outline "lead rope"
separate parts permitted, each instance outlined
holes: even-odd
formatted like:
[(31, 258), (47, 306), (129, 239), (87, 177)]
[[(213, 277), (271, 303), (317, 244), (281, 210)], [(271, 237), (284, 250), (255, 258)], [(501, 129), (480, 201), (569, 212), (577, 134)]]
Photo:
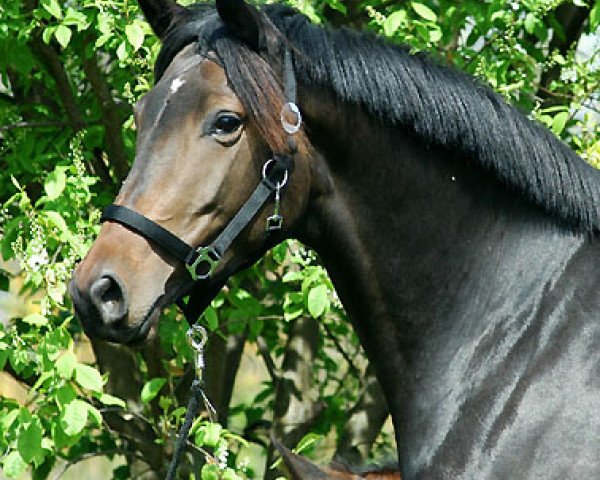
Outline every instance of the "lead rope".
[(180, 429), (178, 437), (174, 448), (173, 455), (165, 480), (174, 480), (181, 458), (186, 446), (189, 433), (195, 418), (199, 413), (203, 402), (204, 403), (211, 422), (215, 421), (216, 412), (203, 390), (203, 381), (202, 376), (204, 368), (204, 347), (207, 341), (207, 335), (206, 330), (201, 326), (196, 324), (191, 326), (187, 333), (187, 337), (191, 347), (194, 351), (195, 377), (191, 386), (191, 393), (184, 421)]

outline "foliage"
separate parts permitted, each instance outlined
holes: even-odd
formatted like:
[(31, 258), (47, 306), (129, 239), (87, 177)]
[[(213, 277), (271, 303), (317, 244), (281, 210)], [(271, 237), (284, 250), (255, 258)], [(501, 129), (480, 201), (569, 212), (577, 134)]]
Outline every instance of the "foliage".
[[(131, 478), (136, 459), (148, 457), (126, 433), (108, 422), (110, 414), (139, 419), (152, 427), (150, 443), (164, 447), (165, 458), (184, 414), (185, 401), (174, 394), (194, 356), (186, 340), (186, 326), (174, 309), (166, 311), (159, 328), (162, 357), (159, 368), (152, 365), (150, 356), (138, 351), (134, 357), (141, 379), (135, 398), (118, 398), (100, 365), (82, 363), (76, 352), (83, 336), (65, 292), (70, 273), (98, 232), (99, 209), (110, 202), (125, 174), (136, 144), (131, 105), (152, 86), (152, 67), (159, 45), (133, 2), (125, 0), (4, 0), (0, 6), (0, 157), (1, 246), (3, 259), (19, 261), (24, 293), (37, 295), (36, 308), (0, 327), (0, 367), (28, 387), (24, 404), (9, 398), (0, 398), (0, 452), (4, 474), (14, 478), (29, 468), (34, 478), (44, 478), (92, 455), (124, 456), (128, 461), (113, 472), (114, 478)], [(600, 146), (597, 108), (600, 88), (600, 51), (598, 45), (584, 56), (574, 48), (581, 35), (597, 33), (600, 22), (600, 2), (550, 0), (428, 0), (393, 2), (378, 0), (291, 0), (292, 4), (318, 22), (350, 25), (384, 35), (475, 75), (543, 123), (595, 166), (600, 166)], [(360, 391), (366, 362), (328, 277), (313, 253), (293, 241), (279, 245), (256, 266), (234, 278), (201, 318), (213, 341), (222, 336), (241, 336), (270, 358), (276, 369), (254, 397), (244, 399), (230, 409), (230, 430), (204, 416), (197, 420), (192, 431), (202, 479), (255, 478), (257, 466), (245, 460), (251, 442), (264, 441), (265, 434), (251, 429), (273, 419), (272, 409), (277, 393), (277, 371), (283, 360), (292, 325), (300, 318), (318, 319), (322, 335), (317, 344), (312, 386), (303, 395), (324, 406), (304, 444), (315, 446), (315, 439), (341, 432)], [(585, 9), (578, 36), (570, 37), (561, 9)], [(0, 271), (4, 290), (11, 274)]]

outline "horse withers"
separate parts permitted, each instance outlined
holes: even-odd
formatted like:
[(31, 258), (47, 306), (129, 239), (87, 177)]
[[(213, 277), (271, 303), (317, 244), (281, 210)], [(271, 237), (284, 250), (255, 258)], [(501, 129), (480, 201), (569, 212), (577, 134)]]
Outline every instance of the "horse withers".
[[(468, 76), (372, 36), (317, 27), (289, 7), (271, 5), (256, 9), (239, 0), (219, 0), (216, 5), (179, 6), (171, 0), (141, 0), (144, 13), (163, 44), (156, 66), (156, 86), (135, 106), (138, 135), (135, 163), (114, 204), (137, 221), (108, 216), (90, 252), (76, 270), (70, 288), (76, 310), (88, 335), (124, 343), (141, 342), (158, 320), (161, 310), (193, 287), (194, 308), (200, 312), (232, 274), (250, 264), (283, 238), (296, 237), (319, 252), (381, 383), (393, 419), (403, 479), (565, 479), (600, 478), (600, 308), (599, 283), (600, 175), (545, 129), (506, 104), (503, 99)], [(288, 85), (294, 85), (303, 122), (292, 147), (280, 116), (290, 102)], [(271, 179), (267, 161), (284, 156), (290, 158), (286, 178)], [(264, 229), (277, 204), (283, 223), (268, 235)], [(257, 199), (241, 230), (238, 214), (251, 199)]]

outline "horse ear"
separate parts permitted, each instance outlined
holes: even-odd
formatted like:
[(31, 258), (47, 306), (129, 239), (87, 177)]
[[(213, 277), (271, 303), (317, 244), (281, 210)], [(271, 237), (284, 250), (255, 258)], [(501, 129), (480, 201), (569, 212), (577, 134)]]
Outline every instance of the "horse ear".
[(263, 31), (260, 12), (254, 7), (248, 4), (243, 0), (216, 0), (216, 5), (218, 13), (221, 19), (231, 33), (253, 50), (258, 51), (264, 46)]
[(185, 8), (179, 5), (173, 0), (138, 0), (138, 3), (142, 10), (147, 21), (148, 21), (156, 35), (162, 40), (168, 28), (178, 14), (182, 14), (185, 10)]
[(332, 477), (305, 458), (294, 453), (287, 448), (280, 442), (271, 435), (271, 441), (274, 447), (277, 449), (281, 456), (284, 464), (289, 473), (291, 480), (304, 480), (308, 479), (321, 480), (331, 479)]

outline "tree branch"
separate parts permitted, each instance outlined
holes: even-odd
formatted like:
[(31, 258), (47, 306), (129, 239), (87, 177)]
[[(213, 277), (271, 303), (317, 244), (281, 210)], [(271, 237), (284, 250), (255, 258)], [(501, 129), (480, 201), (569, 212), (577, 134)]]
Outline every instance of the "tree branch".
[(349, 415), (337, 447), (336, 456), (351, 464), (359, 464), (363, 463), (389, 414), (389, 410), (382, 390), (370, 363), (365, 374), (365, 386), (354, 407), (350, 410)]
[(96, 54), (89, 57), (85, 55), (85, 48), (92, 39), (88, 39), (84, 44), (83, 51), (81, 54), (83, 67), (86, 76), (99, 103), (102, 114), (102, 120), (105, 130), (105, 136), (106, 148), (109, 159), (109, 163), (113, 167), (116, 178), (119, 183), (125, 179), (129, 170), (123, 136), (121, 129), (123, 124), (124, 118), (113, 98), (109, 87), (106, 82), (103, 74), (98, 65)]
[(100, 121), (94, 121), (84, 122), (81, 124), (75, 124), (68, 120), (62, 121), (26, 121), (18, 122), (13, 124), (5, 125), (0, 125), (0, 132), (23, 128), (31, 128), (29, 129), (37, 128), (52, 127), (56, 128), (67, 127), (71, 127), (75, 129), (88, 126), (97, 125), (101, 123)]
[(274, 385), (276, 385), (279, 380), (279, 377), (277, 373), (277, 369), (272, 359), (266, 343), (262, 336), (258, 336), (256, 340), (256, 344), (260, 354), (263, 359), (265, 366)]
[[(56, 86), (58, 94), (66, 114), (75, 131), (79, 130), (85, 126), (84, 116), (76, 101), (76, 96), (72, 87), (63, 63), (53, 46), (44, 42), (42, 38), (42, 31), (38, 28), (30, 34), (28, 44), (34, 55), (52, 77)], [(33, 11), (38, 7), (38, 0), (25, 0), (25, 10), (29, 15), (33, 15)], [(94, 171), (97, 172), (101, 171), (101, 167), (98, 163), (97, 159), (93, 158), (91, 162)], [(101, 177), (103, 182), (106, 180)]]
[[(286, 445), (295, 445), (307, 433), (323, 411), (324, 407), (323, 403), (316, 403), (311, 399), (309, 394), (312, 384), (314, 363), (316, 358), (319, 335), (319, 323), (311, 317), (300, 317), (292, 322), (289, 332), (289, 336), (281, 369), (280, 378), (276, 385), (273, 412), (273, 419), (272, 434)], [(269, 468), (274, 459), (274, 452), (272, 444), (268, 450), (264, 480), (272, 480), (279, 476), (278, 472)]]

